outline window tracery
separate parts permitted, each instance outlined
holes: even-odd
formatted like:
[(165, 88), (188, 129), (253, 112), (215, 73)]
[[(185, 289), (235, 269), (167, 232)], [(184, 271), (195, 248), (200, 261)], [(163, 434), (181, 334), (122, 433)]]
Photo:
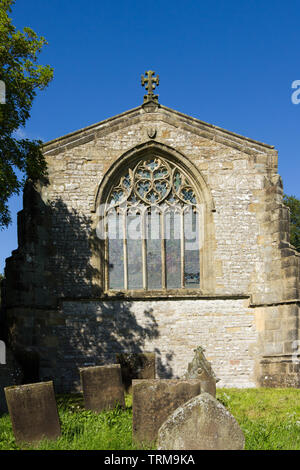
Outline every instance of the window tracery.
[(106, 280), (106, 289), (111, 290), (147, 290), (189, 288), (200, 288), (200, 254), (201, 242), (200, 231), (201, 207), (198, 202), (193, 186), (186, 175), (176, 164), (158, 156), (141, 160), (131, 167), (127, 168), (110, 190), (105, 210), (105, 216), (107, 233), (106, 242), (106, 257), (107, 261)]

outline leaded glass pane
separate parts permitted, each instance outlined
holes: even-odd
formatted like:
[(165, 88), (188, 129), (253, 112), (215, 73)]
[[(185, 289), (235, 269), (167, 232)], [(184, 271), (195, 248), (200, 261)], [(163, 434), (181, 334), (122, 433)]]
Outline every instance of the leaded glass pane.
[(108, 243), (109, 265), (109, 289), (124, 289), (124, 261), (123, 244), (122, 221), (122, 217), (118, 215), (116, 211), (111, 211), (107, 217), (108, 227)]
[(146, 166), (149, 168), (153, 171), (154, 170), (158, 167), (158, 163), (154, 160), (152, 160), (148, 162), (147, 161)]
[(127, 174), (124, 178), (122, 182), (123, 188), (124, 186), (126, 190), (129, 190), (131, 186), (131, 179), (129, 174)]
[(194, 192), (191, 188), (183, 188), (181, 192), (182, 198), (183, 198), (185, 202), (189, 202), (195, 204), (196, 202), (196, 200)]
[(139, 289), (143, 288), (143, 284), (142, 253), (142, 249), (141, 214), (128, 214), (126, 219), (127, 227), (127, 241), (128, 277), (128, 289)]
[(146, 230), (147, 238), (146, 242), (147, 252), (147, 279), (148, 289), (162, 289), (162, 269), (161, 246), (161, 237), (160, 220), (160, 216), (159, 212), (154, 209), (147, 215), (146, 220)]
[(154, 203), (158, 201), (159, 197), (159, 196), (156, 192), (152, 190), (153, 191), (151, 191), (147, 194), (146, 198), (150, 203)]
[(166, 168), (162, 168), (161, 170), (154, 171), (154, 179), (160, 179), (164, 178), (168, 176), (168, 172)]
[(182, 183), (182, 179), (180, 174), (177, 170), (174, 175), (174, 188), (176, 192), (178, 191)]
[(199, 236), (199, 214), (193, 210), (192, 206), (190, 209), (185, 211), (184, 218), (184, 262), (185, 260), (184, 278), (185, 288), (200, 288), (200, 279)]
[(149, 179), (151, 178), (151, 174), (150, 171), (141, 169), (136, 172), (136, 176), (142, 178)]
[(181, 288), (181, 249), (180, 218), (180, 214), (173, 211), (171, 211), (165, 215), (165, 243), (166, 249), (166, 280), (167, 288)]
[(142, 197), (144, 197), (149, 190), (150, 188), (150, 182), (146, 181), (141, 181), (137, 186), (138, 194)]
[(158, 193), (160, 193), (164, 196), (168, 188), (168, 186), (166, 182), (164, 181), (158, 181), (160, 182), (156, 182), (154, 186)]

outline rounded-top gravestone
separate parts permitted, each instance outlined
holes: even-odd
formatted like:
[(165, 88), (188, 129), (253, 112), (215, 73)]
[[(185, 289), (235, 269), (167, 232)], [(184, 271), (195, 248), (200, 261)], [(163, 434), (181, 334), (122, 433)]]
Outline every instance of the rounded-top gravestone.
[(244, 434), (235, 419), (223, 405), (210, 394), (206, 393), (203, 393), (191, 399), (181, 406), (176, 409), (161, 426), (158, 432), (158, 450), (243, 450), (245, 442)]

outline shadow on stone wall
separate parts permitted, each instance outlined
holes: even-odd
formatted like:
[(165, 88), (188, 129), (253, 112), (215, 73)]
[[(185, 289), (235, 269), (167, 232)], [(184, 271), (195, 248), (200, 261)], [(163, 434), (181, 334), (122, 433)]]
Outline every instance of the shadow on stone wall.
[[(71, 301), (64, 303), (64, 310), (65, 324), (55, 336), (60, 338), (59, 353), (56, 364), (52, 364), (57, 370), (61, 369), (65, 370), (66, 374), (55, 374), (62, 376), (62, 383), (57, 385), (62, 389), (71, 389), (79, 383), (78, 367), (85, 367), (91, 365), (101, 365), (109, 363), (116, 363), (116, 353), (134, 353), (151, 352), (146, 348), (146, 344), (159, 338), (159, 328), (152, 309), (144, 309), (138, 320), (132, 309), (132, 301), (103, 301), (79, 302)], [(172, 368), (170, 364), (173, 357), (172, 352), (163, 356), (160, 349), (156, 347), (150, 350), (156, 353), (156, 368), (158, 376), (168, 378), (172, 377)], [(73, 368), (76, 361), (76, 370)]]
[(100, 274), (99, 267), (93, 266), (91, 262), (92, 257), (95, 256), (95, 262), (97, 266), (102, 265), (103, 259), (100, 243), (95, 231), (92, 227), (92, 217), (80, 213), (74, 208), (69, 208), (61, 199), (57, 199), (47, 207), (47, 211), (51, 220), (51, 228), (48, 246), (48, 251), (49, 255), (46, 262), (47, 270), (52, 278), (52, 285), (56, 297), (86, 298), (90, 298), (101, 295), (102, 291), (99, 286), (100, 280)]
[[(58, 392), (72, 391), (78, 384), (79, 377), (78, 368), (88, 365), (98, 365), (115, 362), (115, 353), (136, 353), (145, 352), (146, 344), (159, 337), (159, 329), (153, 311), (145, 308), (138, 321), (132, 310), (132, 302), (124, 300), (103, 300), (103, 294), (100, 283), (101, 278), (99, 268), (103, 262), (101, 246), (94, 229), (92, 217), (81, 213), (70, 203), (70, 207), (60, 198), (47, 204), (42, 201), (39, 191), (28, 183), (24, 192), (24, 208), (18, 215), (18, 248), (6, 262), (5, 307), (7, 317), (8, 341), (22, 363), (26, 383), (35, 382), (39, 380), (54, 380)], [(158, 375), (165, 378), (172, 377), (171, 361), (174, 354), (170, 351), (163, 357), (159, 348), (155, 347)], [(37, 356), (40, 374), (36, 377)]]

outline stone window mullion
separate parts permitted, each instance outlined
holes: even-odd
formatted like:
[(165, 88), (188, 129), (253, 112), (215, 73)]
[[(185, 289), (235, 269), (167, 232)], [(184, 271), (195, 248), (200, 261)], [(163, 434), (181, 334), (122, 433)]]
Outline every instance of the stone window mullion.
[(180, 242), (181, 242), (180, 246), (181, 252), (181, 287), (184, 288), (185, 286), (185, 242), (184, 223), (184, 210), (182, 210), (180, 214), (180, 222), (181, 226), (180, 228), (181, 238)]
[(165, 231), (165, 215), (164, 211), (161, 211), (160, 216), (160, 221), (161, 227), (160, 225), (161, 235), (161, 250), (162, 270), (162, 289), (166, 289), (166, 256)]
[(123, 237), (123, 248), (124, 268), (124, 289), (128, 291), (128, 262), (127, 243), (127, 210), (125, 210), (122, 215), (122, 219)]
[(147, 210), (141, 212), (141, 225), (142, 245), (142, 259), (143, 279), (143, 290), (147, 290), (148, 281), (147, 277), (147, 235), (146, 231), (147, 227), (146, 226), (146, 222)]

